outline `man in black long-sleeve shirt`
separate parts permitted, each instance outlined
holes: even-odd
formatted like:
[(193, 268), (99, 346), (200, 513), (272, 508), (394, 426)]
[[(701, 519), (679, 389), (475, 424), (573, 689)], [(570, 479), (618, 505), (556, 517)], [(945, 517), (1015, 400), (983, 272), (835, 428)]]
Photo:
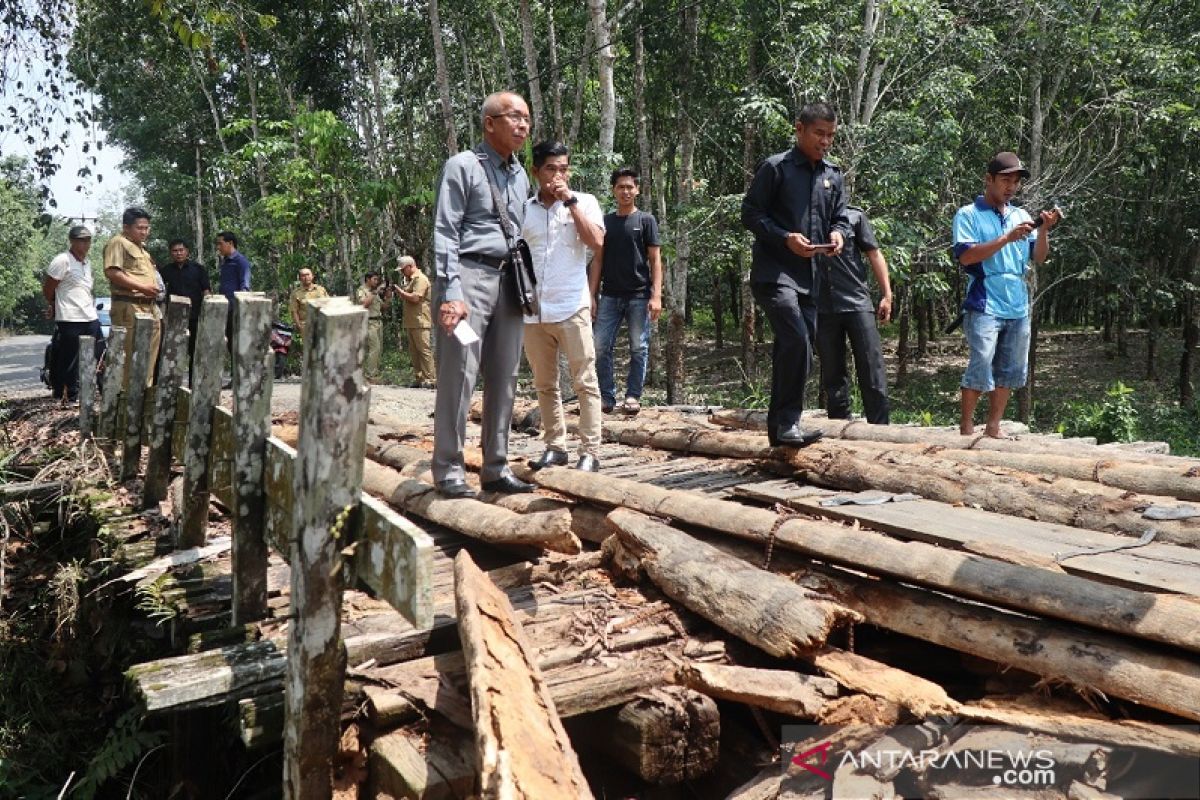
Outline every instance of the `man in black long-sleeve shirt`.
[(760, 164), (742, 205), (742, 224), (755, 235), (750, 281), (755, 299), (763, 309), (774, 332), (771, 399), (768, 414), (768, 435), (771, 446), (804, 446), (820, 438), (820, 432), (800, 429), (804, 390), (812, 360), (812, 341), (816, 332), (819, 274), (814, 268), (814, 254), (838, 255), (851, 232), (840, 169), (824, 160), (836, 134), (836, 114), (829, 105), (818, 103), (804, 106), (796, 123), (796, 147), (772, 156)]

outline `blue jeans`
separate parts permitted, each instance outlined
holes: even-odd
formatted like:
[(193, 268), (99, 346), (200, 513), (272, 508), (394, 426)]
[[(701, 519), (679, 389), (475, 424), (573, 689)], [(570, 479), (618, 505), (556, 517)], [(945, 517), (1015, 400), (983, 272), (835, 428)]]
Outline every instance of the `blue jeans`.
[(648, 306), (649, 298), (629, 297), (611, 297), (602, 295), (599, 300), (594, 328), (597, 374), (603, 406), (615, 406), (615, 391), (613, 369), (613, 351), (618, 330), (623, 321), (627, 320), (631, 354), (625, 396), (639, 399), (642, 395), (646, 373), (651, 329)]
[(991, 392), (998, 386), (1015, 389), (1025, 386), (1027, 378), (1028, 349), (1031, 333), (1030, 316), (1017, 319), (1002, 319), (982, 312), (966, 311), (963, 328), (970, 350), (969, 362), (961, 384), (962, 388)]

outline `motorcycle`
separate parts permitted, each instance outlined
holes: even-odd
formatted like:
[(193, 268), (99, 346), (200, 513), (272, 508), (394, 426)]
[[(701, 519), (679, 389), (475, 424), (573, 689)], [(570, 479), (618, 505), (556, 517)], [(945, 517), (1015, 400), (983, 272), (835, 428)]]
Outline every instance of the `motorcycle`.
[(287, 359), (294, 336), (294, 329), (289, 325), (277, 321), (272, 323), (270, 339), (270, 348), (274, 356), (274, 378), (278, 380), (284, 377)]

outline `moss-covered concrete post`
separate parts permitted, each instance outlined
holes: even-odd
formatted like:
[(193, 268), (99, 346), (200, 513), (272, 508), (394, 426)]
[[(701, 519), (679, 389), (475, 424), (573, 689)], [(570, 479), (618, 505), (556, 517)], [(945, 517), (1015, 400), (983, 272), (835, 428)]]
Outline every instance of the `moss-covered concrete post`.
[(91, 336), (79, 336), (78, 379), (80, 412), (79, 421), (82, 439), (87, 439), (92, 433), (95, 396), (95, 373), (96, 369), (95, 352), (95, 338)]
[(213, 408), (219, 401), (222, 371), (225, 353), (225, 328), (229, 304), (226, 298), (218, 295), (205, 298), (198, 323), (184, 459), (183, 510), (179, 525), (177, 545), (180, 549), (203, 545), (205, 541), (209, 506), (209, 454), (211, 443)]
[(294, 478), (295, 528), (291, 559), (291, 599), (293, 619), (289, 629), (287, 670), (285, 686), (284, 796), (292, 800), (328, 800), (332, 795), (331, 768), (339, 737), (345, 657), (340, 637), (340, 616), (343, 585), (342, 549), (356, 521), (361, 494), (369, 389), (362, 370), (367, 326), (365, 309), (340, 298), (311, 302), (301, 400), (298, 451)]
[(143, 420), (147, 381), (155, 365), (151, 361), (151, 345), (154, 329), (159, 323), (152, 315), (139, 313), (135, 315), (134, 340), (131, 361), (127, 366), (130, 374), (126, 386), (124, 443), (121, 461), (120, 479), (124, 481), (136, 477), (140, 463)]
[(233, 584), (232, 623), (234, 627), (264, 618), (267, 613), (267, 580), (268, 550), (264, 534), (264, 471), (266, 440), (270, 433), (273, 366), (273, 355), (269, 347), (273, 302), (259, 293), (240, 292), (235, 295), (232, 382), (233, 396), (233, 462), (232, 466), (233, 530), (232, 560)]
[(101, 404), (98, 435), (105, 450), (111, 455), (114, 447), (125, 371), (125, 338), (127, 333), (125, 327), (113, 326), (110, 331), (107, 349), (104, 386)]
[(151, 507), (165, 498), (170, 477), (172, 444), (178, 392), (188, 368), (188, 329), (191, 301), (188, 297), (171, 296), (164, 319), (162, 340), (163, 344), (152, 418), (148, 434), (149, 448), (146, 473), (143, 489), (143, 507)]

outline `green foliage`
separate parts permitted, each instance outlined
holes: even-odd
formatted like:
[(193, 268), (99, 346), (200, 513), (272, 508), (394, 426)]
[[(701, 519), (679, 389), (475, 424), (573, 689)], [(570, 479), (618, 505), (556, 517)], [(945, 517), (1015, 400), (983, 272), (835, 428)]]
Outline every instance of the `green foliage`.
[(110, 729), (99, 749), (91, 758), (86, 771), (71, 795), (82, 800), (92, 800), (107, 783), (131, 767), (148, 752), (162, 744), (167, 737), (162, 731), (142, 731), (144, 720), (143, 712), (137, 708), (131, 708), (119, 717)]
[(1138, 437), (1139, 423), (1139, 414), (1133, 403), (1134, 390), (1118, 380), (1106, 390), (1104, 401), (1089, 403), (1075, 403), (1068, 405), (1065, 418), (1059, 424), (1059, 432), (1066, 436), (1094, 436), (1099, 443), (1133, 441)]
[(167, 594), (168, 589), (174, 586), (174, 581), (169, 574), (164, 573), (153, 580), (140, 583), (137, 587), (135, 593), (137, 602), (135, 607), (160, 625), (176, 618), (179, 614), (179, 610)]

